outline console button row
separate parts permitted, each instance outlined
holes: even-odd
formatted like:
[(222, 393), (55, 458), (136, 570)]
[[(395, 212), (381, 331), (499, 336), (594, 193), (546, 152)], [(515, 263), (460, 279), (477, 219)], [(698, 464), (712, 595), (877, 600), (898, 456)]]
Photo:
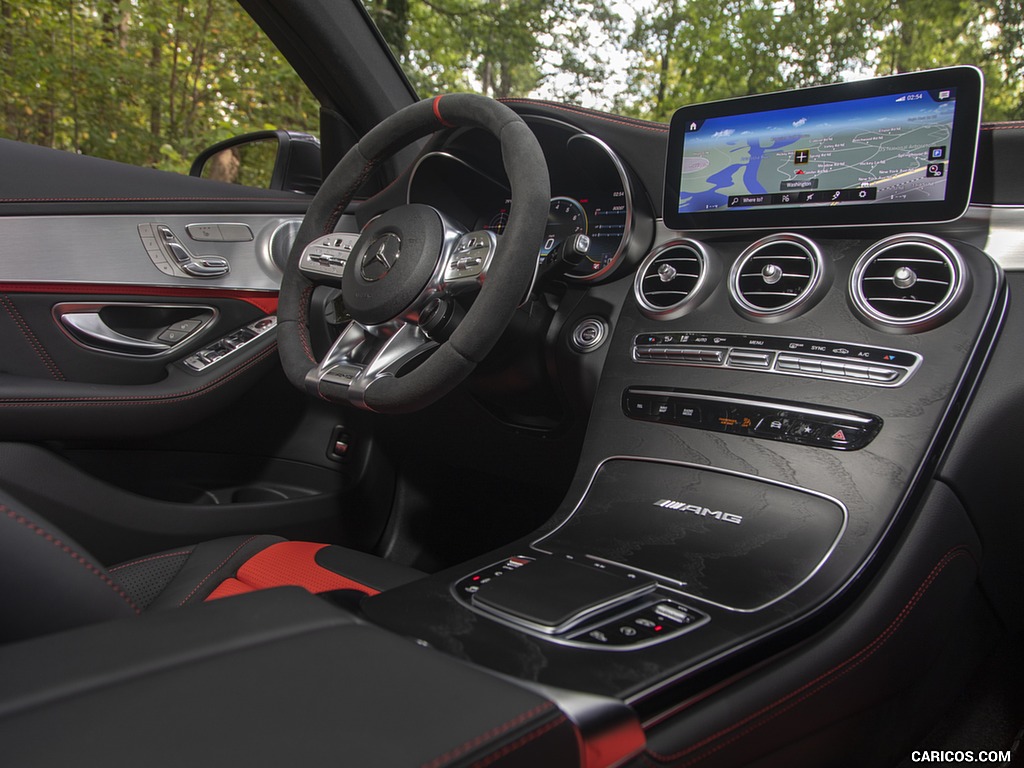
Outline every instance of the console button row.
[(634, 419), (766, 439), (837, 450), (858, 450), (869, 444), (881, 429), (882, 421), (878, 417), (861, 413), (833, 413), (776, 402), (739, 400), (700, 395), (674, 390), (628, 388), (623, 395), (622, 406), (625, 414)]
[(650, 605), (592, 629), (588, 629), (570, 637), (574, 641), (601, 646), (626, 646), (671, 636), (706, 619), (705, 615), (673, 601), (664, 600), (653, 605)]
[(921, 358), (916, 353), (835, 342), (793, 338), (701, 333), (670, 333), (666, 334), (640, 334), (634, 338), (634, 360), (648, 362), (766, 370), (777, 373), (816, 376), (881, 386), (892, 386), (902, 383), (919, 365)]
[(780, 354), (776, 365), (779, 370), (821, 374), (838, 378), (845, 378), (883, 382), (892, 382), (899, 378), (901, 372), (897, 369), (885, 366), (873, 366), (851, 363), (836, 362), (825, 359), (800, 357)]
[(258, 338), (276, 326), (276, 316), (268, 316), (239, 329), (212, 343), (184, 359), (183, 364), (193, 371), (200, 372)]

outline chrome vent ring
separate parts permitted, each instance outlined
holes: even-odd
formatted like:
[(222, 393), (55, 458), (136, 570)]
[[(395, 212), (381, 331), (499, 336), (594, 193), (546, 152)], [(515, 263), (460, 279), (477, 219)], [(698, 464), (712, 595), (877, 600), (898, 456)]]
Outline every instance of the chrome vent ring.
[(892, 236), (874, 244), (860, 256), (851, 273), (850, 295), (854, 308), (871, 325), (898, 332), (909, 333), (926, 330), (948, 320), (959, 307), (967, 287), (968, 277), (962, 258), (952, 245), (934, 236), (916, 233)]
[(634, 295), (643, 314), (652, 319), (674, 319), (682, 316), (692, 307), (696, 306), (709, 283), (708, 275), (712, 262), (704, 245), (689, 239), (670, 241), (649, 254), (640, 265), (634, 281)]
[(782, 233), (760, 239), (744, 250), (731, 269), (729, 283), (730, 293), (737, 308), (743, 313), (753, 318), (769, 321), (785, 319), (793, 316), (818, 296), (824, 273), (824, 263), (820, 252), (814, 242), (801, 235)]

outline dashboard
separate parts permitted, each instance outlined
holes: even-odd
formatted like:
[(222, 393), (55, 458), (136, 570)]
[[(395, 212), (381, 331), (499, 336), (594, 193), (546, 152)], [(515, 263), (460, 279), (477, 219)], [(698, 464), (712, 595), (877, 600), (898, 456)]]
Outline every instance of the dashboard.
[[(553, 195), (535, 294), (562, 307), (544, 341), (562, 381), (594, 380), (581, 456), (564, 503), (534, 534), (406, 589), (376, 597), (366, 604), (370, 620), (492, 669), (545, 684), (621, 697), (656, 723), (674, 703), (698, 694), (710, 668), (733, 668), (761, 657), (758, 650), (843, 609), (865, 588), (864, 573), (877, 571), (921, 516), (953, 516), (935, 471), (976, 387), (1007, 309), (1004, 275), (985, 249), (989, 221), (1005, 212), (966, 209), (974, 180), (980, 83), (976, 70), (960, 68), (850, 87), (841, 86), (683, 108), (671, 129), (540, 103), (520, 107), (549, 160)], [(508, 202), (496, 146), (474, 132), (453, 132), (435, 143), (410, 178), (409, 200), (432, 203), (468, 227), (497, 227)], [(781, 162), (751, 162), (751, 144), (727, 145), (727, 124), (770, 126), (781, 114), (789, 123), (788, 140), (760, 142)], [(596, 239), (604, 231), (608, 240), (596, 260), (567, 261), (560, 255), (578, 234)], [(876, 163), (839, 166), (818, 156), (850, 141), (860, 158), (865, 135)], [(837, 200), (774, 199), (795, 181), (839, 196)], [(718, 191), (710, 209), (692, 203), (701, 184)], [(868, 130), (880, 112), (895, 120), (886, 133)], [(844, 126), (831, 132), (812, 123), (842, 114)], [(626, 217), (597, 215), (620, 199), (626, 204)], [(710, 160), (712, 153), (733, 152), (743, 160)], [(695, 142), (704, 125), (711, 145)], [(933, 546), (930, 534), (920, 535), (917, 546)], [(605, 663), (580, 653), (614, 656)]]

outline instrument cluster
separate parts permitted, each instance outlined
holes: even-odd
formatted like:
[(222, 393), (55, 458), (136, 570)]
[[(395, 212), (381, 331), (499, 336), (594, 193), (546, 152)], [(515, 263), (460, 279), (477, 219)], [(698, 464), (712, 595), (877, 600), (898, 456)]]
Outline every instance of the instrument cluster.
[[(615, 274), (623, 264), (634, 261), (631, 245), (636, 223), (635, 194), (628, 172), (613, 151), (599, 139), (564, 124), (541, 119), (529, 122), (541, 145), (547, 161), (552, 193), (545, 235), (538, 254), (540, 270), (560, 268), (566, 280), (597, 281)], [(483, 229), (503, 234), (512, 205), (498, 145), (490, 136), (473, 131), (457, 134), (443, 150), (429, 153), (420, 160), (410, 180), (408, 201), (432, 205), (470, 230)]]

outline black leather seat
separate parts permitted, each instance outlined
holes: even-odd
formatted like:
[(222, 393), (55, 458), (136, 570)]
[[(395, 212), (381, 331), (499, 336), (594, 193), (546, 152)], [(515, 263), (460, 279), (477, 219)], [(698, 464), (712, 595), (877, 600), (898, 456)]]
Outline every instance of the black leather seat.
[(18, 640), (106, 620), (131, 616), (146, 611), (177, 607), (275, 586), (301, 586), (314, 593), (346, 589), (369, 595), (418, 579), (424, 574), (367, 554), (337, 546), (290, 541), (271, 535), (233, 536), (143, 557), (106, 568), (70, 537), (9, 495), (0, 492), (0, 582), (6, 586), (0, 598), (0, 643)]

